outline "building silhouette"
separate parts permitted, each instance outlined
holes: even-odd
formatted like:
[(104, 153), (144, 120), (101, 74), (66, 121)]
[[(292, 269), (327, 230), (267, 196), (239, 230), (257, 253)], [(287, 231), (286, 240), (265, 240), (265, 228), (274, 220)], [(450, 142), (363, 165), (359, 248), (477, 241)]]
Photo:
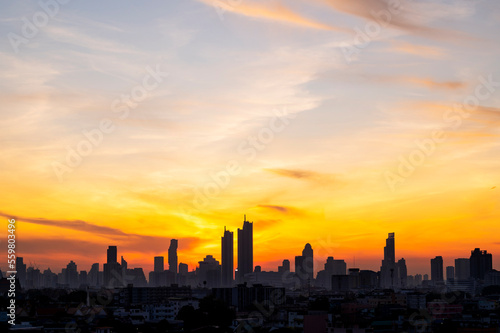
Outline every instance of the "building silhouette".
[(185, 286), (187, 284), (188, 270), (188, 265), (184, 263), (179, 263), (179, 267), (177, 283), (181, 286)]
[(168, 250), (168, 257), (169, 271), (174, 272), (172, 273), (177, 274), (178, 261), (177, 252), (178, 244), (178, 240), (176, 239), (171, 239), (170, 246)]
[(431, 259), (431, 279), (432, 283), (437, 284), (442, 283), (444, 279), (443, 272), (443, 260), (442, 256), (437, 256), (433, 259)]
[(16, 260), (16, 267), (17, 275), (21, 288), (26, 288), (26, 278), (27, 268), (23, 261), (23, 257), (17, 257)]
[(317, 275), (316, 280), (315, 286), (319, 287), (323, 287), (330, 290), (332, 288), (331, 283), (332, 279), (330, 278), (334, 275), (346, 275), (347, 270), (347, 266), (344, 260), (337, 260), (330, 256), (324, 265), (324, 270), (319, 271)]
[(163, 272), (164, 270), (164, 257), (162, 256), (157, 256), (155, 257), (154, 258), (154, 272)]
[(253, 273), (253, 223), (246, 220), (246, 215), (244, 215), (244, 221), (242, 229), (238, 229), (237, 233), (238, 237), (238, 256), (237, 281), (241, 284), (244, 280), (245, 274)]
[(88, 273), (88, 282), (89, 286), (96, 287), (100, 286), (101, 285), (99, 267), (99, 263), (93, 263), (90, 270)]
[(77, 288), (79, 285), (79, 278), (78, 276), (77, 265), (72, 261), (69, 262), (66, 267), (64, 281), (65, 279), (65, 284), (69, 286), (69, 288)]
[(220, 287), (221, 279), (221, 267), (218, 261), (211, 255), (207, 255), (203, 260), (198, 262), (199, 266), (196, 271), (196, 274), (198, 279), (198, 283), (200, 287), (209, 288), (215, 288)]
[(278, 266), (278, 273), (283, 273), (290, 272), (290, 261), (287, 259), (283, 260), (283, 261), (281, 266)]
[(458, 258), (456, 259), (455, 260), (455, 280), (460, 281), (465, 281), (469, 279), (470, 277), (470, 259), (468, 258)]
[(222, 269), (221, 273), (222, 277), (222, 287), (231, 287), (233, 283), (234, 259), (234, 252), (233, 248), (234, 244), (233, 237), (233, 232), (228, 231), (224, 227), (224, 235), (221, 239), (221, 255)]
[(447, 266), (446, 269), (446, 280), (449, 281), (454, 281), (455, 277), (455, 267), (453, 266)]
[(107, 262), (103, 266), (104, 283), (104, 287), (108, 288), (112, 288), (124, 285), (123, 284), (122, 278), (122, 271), (120, 265), (117, 261), (117, 246), (109, 246), (107, 250)]
[(477, 279), (483, 280), (485, 278), (485, 274), (492, 270), (492, 254), (487, 252), (486, 250), (482, 251), (478, 248), (471, 251), (470, 262), (470, 277)]
[(397, 265), (399, 281), (399, 287), (404, 288), (407, 286), (407, 269), (406, 262), (404, 258), (400, 258), (402, 259), (398, 260)]
[(117, 246), (109, 246), (107, 250), (107, 263), (113, 263), (117, 262)]
[(295, 273), (297, 277), (301, 282), (301, 286), (310, 285), (313, 283), (314, 265), (313, 259), (314, 260), (313, 250), (310, 244), (308, 242), (304, 248), (301, 256), (295, 256)]
[(399, 280), (398, 271), (395, 260), (395, 233), (389, 233), (386, 241), (386, 245), (384, 248), (384, 257), (380, 271), (380, 284), (381, 288), (393, 289), (396, 285)]

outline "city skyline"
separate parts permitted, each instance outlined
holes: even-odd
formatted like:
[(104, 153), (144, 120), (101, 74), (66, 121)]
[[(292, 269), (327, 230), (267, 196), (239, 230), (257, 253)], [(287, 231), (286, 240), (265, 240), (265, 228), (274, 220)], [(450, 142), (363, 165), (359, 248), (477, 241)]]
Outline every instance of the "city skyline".
[[(458, 277), (468, 275), (470, 270), (469, 259), (453, 258), (447, 261), (441, 256), (426, 259), (431, 264), (425, 269), (417, 269), (407, 265), (406, 259), (395, 260), (396, 256), (395, 233), (389, 233), (381, 255), (382, 265), (377, 268), (370, 266), (355, 265), (349, 264), (348, 259), (335, 256), (337, 260), (333, 260), (333, 254), (329, 254), (325, 257), (317, 257), (313, 255), (314, 249), (309, 242), (305, 244), (301, 255), (290, 254), (290, 258), (277, 259), (272, 261), (280, 263), (275, 266), (263, 266), (257, 263), (247, 274), (254, 272), (254, 267), (259, 266), (264, 271), (278, 272), (281, 268), (280, 264), (287, 260), (291, 272), (297, 273), (297, 267), (301, 268), (299, 275), (308, 275), (315, 279), (318, 273), (323, 269), (323, 265), (331, 265), (330, 260), (336, 261), (341, 260), (346, 266), (345, 270), (353, 268), (376, 271), (380, 271), (380, 280), (381, 286), (389, 289), (405, 287), (403, 283), (398, 279), (402, 268), (405, 275), (427, 275), (431, 281), (445, 281), (444, 269), (452, 263)], [(221, 238), (219, 256), (211, 253), (206, 254), (220, 263), (221, 270), (220, 275), (222, 286), (241, 282), (237, 277), (238, 260), (240, 252), (237, 248), (240, 239), (234, 240), (233, 233), (225, 229)], [(164, 268), (164, 262), (165, 256), (155, 254), (150, 263), (145, 264), (135, 263), (130, 266), (141, 268), (146, 268), (143, 273), (166, 271), (175, 272), (174, 279), (179, 269), (179, 265), (187, 265), (189, 272), (193, 272), (200, 267), (195, 264), (183, 262), (175, 257), (176, 267), (170, 267)], [(489, 261), (485, 262), (484, 259), (476, 259), (477, 263), (473, 263), (474, 271), (476, 272), (495, 269), (494, 256), (486, 250), (481, 251), (479, 247), (475, 247), (470, 253), (471, 258), (476, 257), (482, 258), (489, 257)], [(104, 262), (98, 261), (97, 264), (103, 263), (104, 280), (110, 280), (111, 273), (106, 273), (106, 266), (118, 264), (117, 246), (108, 245)], [(59, 266), (44, 267), (30, 261), (28, 265), (24, 263), (25, 267), (38, 267), (57, 270)], [(177, 239), (170, 239), (170, 249), (176, 249), (179, 244)], [(244, 226), (253, 228), (253, 224), (246, 220), (246, 215), (244, 215)], [(476, 278), (484, 278), (484, 274), (476, 273)], [(464, 268), (460, 268), (464, 265), (461, 260), (466, 260), (468, 265)], [(238, 235), (244, 235), (243, 229), (238, 229)], [(60, 262), (60, 269), (65, 268), (66, 263)], [(122, 253), (121, 257), (122, 263), (127, 255)], [(172, 255), (167, 249), (167, 259)], [(7, 270), (0, 265), (0, 269), (4, 272)], [(224, 258), (230, 261), (226, 266)], [(314, 258), (308, 262), (307, 257)], [(305, 281), (309, 278), (300, 278)], [(249, 243), (254, 243), (252, 238)], [(97, 263), (92, 262), (92, 267)], [(247, 235), (245, 241), (249, 241)], [(172, 283), (178, 282), (175, 279)]]

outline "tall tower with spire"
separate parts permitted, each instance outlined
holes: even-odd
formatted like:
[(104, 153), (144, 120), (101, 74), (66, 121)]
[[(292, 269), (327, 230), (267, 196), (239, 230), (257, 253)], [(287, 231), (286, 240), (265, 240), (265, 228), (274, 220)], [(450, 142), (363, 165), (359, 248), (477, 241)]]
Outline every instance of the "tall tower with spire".
[(253, 272), (253, 223), (246, 220), (246, 215), (244, 215), (244, 221), (242, 229), (238, 229), (237, 236), (238, 234), (238, 264), (237, 279), (239, 283), (244, 282), (244, 275)]

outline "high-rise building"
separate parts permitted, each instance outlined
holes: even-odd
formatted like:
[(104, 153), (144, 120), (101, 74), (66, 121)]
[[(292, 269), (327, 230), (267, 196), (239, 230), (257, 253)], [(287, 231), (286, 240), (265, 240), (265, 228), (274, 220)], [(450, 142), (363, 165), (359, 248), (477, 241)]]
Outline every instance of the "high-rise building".
[(224, 227), (224, 235), (221, 239), (222, 271), (221, 272), (222, 278), (221, 283), (222, 281), (222, 287), (231, 287), (233, 282), (234, 260), (234, 253), (233, 248), (234, 244), (233, 239), (233, 232), (228, 231)]
[(431, 259), (431, 280), (434, 284), (443, 282), (443, 260), (442, 256), (437, 256), (433, 259)]
[(79, 274), (79, 284), (80, 286), (84, 286), (88, 285), (88, 275), (86, 271), (85, 270), (81, 270)]
[(313, 280), (314, 269), (313, 254), (313, 250), (310, 244), (308, 242), (304, 248), (301, 256), (295, 256), (295, 273), (298, 278), (303, 286), (312, 284)]
[(279, 273), (283, 273), (290, 272), (290, 261), (287, 259), (283, 260), (283, 261), (281, 266), (278, 266), (278, 271)]
[(384, 248), (384, 257), (380, 271), (380, 284), (382, 288), (389, 288), (391, 289), (397, 286), (399, 282), (398, 269), (396, 265), (395, 256), (395, 233), (389, 233), (386, 241), (386, 245)]
[(188, 265), (184, 263), (179, 263), (179, 274), (182, 275), (187, 275), (188, 273)]
[(216, 288), (220, 286), (221, 280), (221, 267), (218, 261), (211, 255), (207, 255), (203, 261), (198, 262), (199, 266), (196, 271), (196, 275), (200, 286), (206, 288)]
[(124, 285), (123, 277), (120, 264), (117, 261), (117, 246), (109, 246), (107, 250), (107, 262), (103, 266), (104, 287), (109, 288), (119, 287)]
[(397, 265), (399, 281), (399, 285), (401, 288), (405, 288), (407, 285), (407, 269), (406, 262), (404, 258), (400, 258), (402, 259), (398, 260)]
[(238, 234), (238, 258), (237, 279), (239, 283), (243, 283), (245, 275), (253, 272), (253, 223), (246, 220), (246, 215), (245, 215), (242, 229), (238, 229), (237, 236)]
[(336, 260), (332, 257), (328, 257), (326, 262), (324, 265), (324, 270), (319, 271), (316, 278), (315, 285), (317, 287), (323, 287), (328, 289), (332, 289), (331, 283), (333, 274), (334, 275), (338, 276), (342, 275), (346, 275), (347, 270), (347, 266), (344, 260)]
[(163, 272), (164, 270), (164, 257), (162, 256), (157, 256), (155, 257), (154, 258), (154, 272)]
[(470, 276), (473, 278), (483, 280), (486, 274), (492, 270), (492, 254), (487, 252), (486, 250), (482, 251), (478, 248), (471, 251), (470, 262)]
[(18, 277), (21, 288), (26, 288), (26, 274), (27, 270), (26, 265), (23, 261), (23, 257), (17, 257), (16, 259), (16, 263), (17, 277)]
[(184, 263), (179, 263), (179, 267), (177, 283), (181, 286), (183, 286), (187, 285), (188, 281), (187, 282), (188, 276), (188, 265)]
[(458, 258), (456, 259), (455, 260), (455, 279), (459, 281), (464, 281), (469, 279), (470, 277), (470, 259), (468, 258)]
[(71, 262), (67, 264), (65, 273), (66, 273), (65, 279), (65, 283), (70, 287), (68, 288), (77, 288), (79, 285), (79, 277), (77, 269), (77, 265), (73, 261), (69, 261)]
[(176, 274), (177, 273), (178, 261), (177, 252), (178, 244), (178, 240), (176, 239), (172, 239), (170, 243), (170, 246), (168, 250), (168, 257), (169, 271), (170, 271)]
[(447, 266), (446, 269), (446, 280), (449, 281), (454, 281), (455, 275), (455, 270), (454, 266)]
[(128, 264), (126, 260), (125, 260), (123, 256), (121, 256), (121, 265), (122, 271), (126, 272), (128, 268)]
[(117, 246), (109, 246), (107, 250), (107, 263), (117, 263)]
[(95, 287), (100, 286), (99, 275), (99, 263), (96, 263), (92, 264), (91, 268), (88, 274), (88, 284), (93, 287)]

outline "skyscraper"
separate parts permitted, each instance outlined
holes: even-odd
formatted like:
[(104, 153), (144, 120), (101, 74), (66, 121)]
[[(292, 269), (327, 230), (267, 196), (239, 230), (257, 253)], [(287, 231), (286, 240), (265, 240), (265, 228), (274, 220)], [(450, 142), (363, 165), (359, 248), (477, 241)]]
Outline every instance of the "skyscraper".
[(107, 263), (116, 263), (117, 261), (117, 246), (109, 246), (107, 250)]
[(406, 262), (404, 258), (401, 258), (397, 263), (398, 273), (399, 281), (399, 285), (401, 288), (405, 288), (407, 285), (407, 269)]
[(90, 286), (95, 287), (100, 285), (99, 276), (99, 263), (96, 263), (92, 264), (91, 268), (88, 274), (88, 282)]
[(168, 250), (168, 257), (169, 271), (173, 272), (175, 274), (177, 273), (178, 263), (177, 251), (178, 245), (178, 240), (174, 239), (171, 239), (170, 246)]
[(164, 270), (164, 257), (162, 256), (157, 256), (155, 257), (154, 258), (154, 272), (163, 272)]
[(443, 260), (442, 256), (437, 256), (433, 259), (431, 259), (431, 280), (434, 284), (443, 282)]
[(179, 274), (183, 275), (187, 275), (188, 273), (188, 265), (184, 263), (179, 263)]
[(460, 281), (464, 281), (469, 279), (470, 277), (470, 259), (466, 258), (458, 258), (456, 259), (455, 260), (455, 279)]
[(304, 248), (301, 256), (295, 256), (295, 273), (301, 282), (303, 286), (310, 284), (313, 282), (314, 265), (313, 260), (313, 250), (310, 244), (308, 242)]
[(23, 261), (23, 257), (17, 257), (16, 259), (16, 263), (17, 277), (18, 277), (21, 288), (26, 288), (26, 271), (27, 273), (26, 265)]
[(447, 266), (446, 269), (446, 280), (449, 281), (454, 281), (455, 277), (455, 270), (454, 266)]
[(233, 282), (234, 259), (233, 244), (233, 232), (228, 231), (224, 227), (224, 235), (221, 239), (221, 252), (222, 270), (221, 275), (222, 281), (222, 287), (231, 287)]
[(395, 233), (389, 233), (386, 241), (386, 245), (384, 248), (384, 259), (382, 260), (382, 264), (380, 272), (380, 284), (382, 288), (394, 288), (399, 281), (398, 270), (396, 266), (395, 257)]
[(278, 266), (278, 271), (279, 273), (283, 273), (290, 272), (290, 261), (287, 259), (283, 260), (283, 261), (281, 266)]
[(470, 262), (470, 277), (483, 280), (485, 276), (485, 274), (492, 270), (492, 254), (486, 251), (482, 251), (478, 248), (474, 249), (474, 251), (471, 251)]
[(308, 242), (302, 252), (302, 256), (304, 257), (303, 267), (307, 275), (307, 279), (311, 282), (313, 281), (314, 266), (313, 255), (313, 250), (310, 244)]
[(104, 283), (104, 287), (111, 288), (124, 285), (122, 276), (121, 267), (117, 260), (117, 246), (109, 246), (107, 250), (107, 262), (103, 266)]
[(65, 274), (66, 274), (65, 279), (65, 283), (71, 288), (75, 288), (79, 286), (79, 281), (78, 276), (77, 265), (73, 261), (69, 261), (71, 262), (67, 264)]
[(253, 271), (253, 223), (246, 220), (246, 214), (244, 217), (243, 229), (238, 229), (238, 266), (237, 279), (239, 283), (243, 282), (245, 274), (252, 273)]

